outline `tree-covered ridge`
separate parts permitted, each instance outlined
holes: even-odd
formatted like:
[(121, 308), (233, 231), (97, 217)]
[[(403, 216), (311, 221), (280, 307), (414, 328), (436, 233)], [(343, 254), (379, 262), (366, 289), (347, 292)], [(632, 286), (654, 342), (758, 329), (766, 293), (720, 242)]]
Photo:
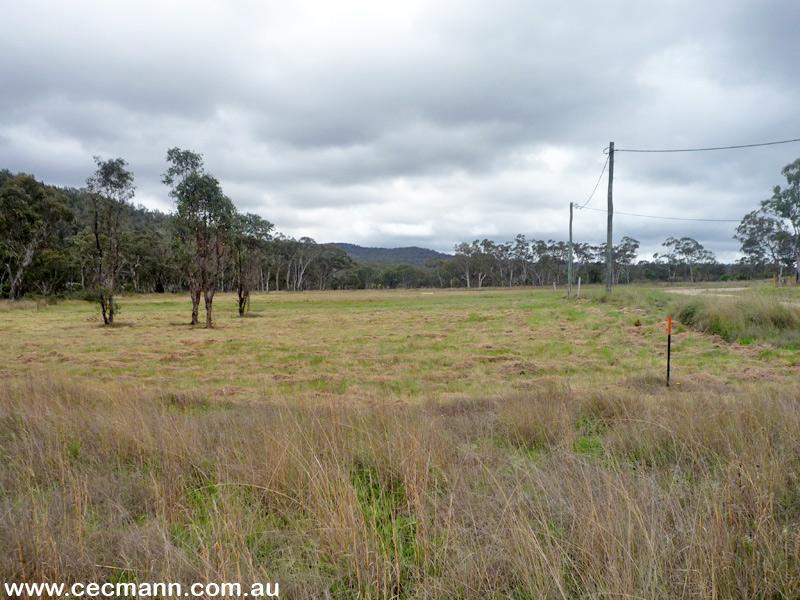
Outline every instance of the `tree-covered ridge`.
[(355, 261), (361, 263), (396, 265), (402, 264), (409, 265), (423, 266), (434, 260), (446, 260), (453, 256), (434, 250), (415, 246), (391, 248), (375, 247), (367, 247), (349, 243), (339, 242), (332, 244), (343, 249)]

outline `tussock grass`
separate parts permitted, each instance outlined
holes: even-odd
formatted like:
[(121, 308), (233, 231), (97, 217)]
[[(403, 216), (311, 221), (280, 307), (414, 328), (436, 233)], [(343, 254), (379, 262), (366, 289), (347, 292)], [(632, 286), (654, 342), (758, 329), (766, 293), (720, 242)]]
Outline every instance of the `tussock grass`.
[(696, 297), (683, 298), (675, 302), (674, 309), (676, 317), (681, 323), (703, 332), (718, 335), (729, 342), (738, 341), (744, 343), (750, 343), (761, 340), (784, 346), (795, 346), (800, 344), (800, 308), (782, 303), (774, 298), (762, 296), (752, 296), (735, 298), (721, 297)]
[(727, 393), (594, 387), (589, 393), (553, 383), (511, 397), (372, 406), (334, 402), (220, 405), (196, 395), (149, 395), (120, 388), (90, 388), (53, 377), (0, 383), (0, 578), (7, 580), (280, 580), (282, 595), (292, 598), (794, 597), (800, 593), (800, 388), (775, 385)]

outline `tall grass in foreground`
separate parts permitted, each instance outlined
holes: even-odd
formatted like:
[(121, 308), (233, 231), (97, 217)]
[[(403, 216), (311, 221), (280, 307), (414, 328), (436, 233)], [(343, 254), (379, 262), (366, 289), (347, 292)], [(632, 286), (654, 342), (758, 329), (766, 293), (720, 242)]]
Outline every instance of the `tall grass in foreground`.
[(525, 396), (415, 406), (218, 406), (190, 396), (154, 398), (84, 389), (47, 379), (3, 384), (0, 393), (0, 580), (280, 581), (283, 598), (430, 598), (701, 597), (792, 598), (800, 595), (800, 389), (765, 388), (735, 392), (664, 390), (646, 383), (579, 394), (552, 384)]
[(718, 335), (729, 342), (736, 341), (747, 343), (760, 340), (783, 346), (800, 346), (800, 308), (766, 296), (755, 296), (732, 298), (713, 296), (705, 297), (688, 297), (675, 301), (674, 314), (681, 323), (703, 332)]

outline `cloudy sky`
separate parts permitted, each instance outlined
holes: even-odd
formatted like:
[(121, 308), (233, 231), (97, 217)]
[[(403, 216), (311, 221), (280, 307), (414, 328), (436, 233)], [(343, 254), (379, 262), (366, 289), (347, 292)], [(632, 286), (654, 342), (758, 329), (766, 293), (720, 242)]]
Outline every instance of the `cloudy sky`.
[[(0, 167), (32, 173), (48, 182), (80, 187), (93, 168), (92, 155), (126, 158), (136, 174), (138, 203), (169, 211), (167, 191), (159, 182), (168, 146), (198, 150), (240, 210), (260, 213), (290, 235), (382, 246), (421, 245), (447, 251), (458, 241), (484, 237), (505, 240), (520, 232), (535, 237), (565, 239), (569, 201), (585, 202), (604, 164), (603, 148), (613, 139), (620, 148), (711, 146), (800, 137), (800, 35), (800, 4), (796, 0), (540, 2), (525, 0), (398, 2), (363, 0), (333, 1), (49, 2), (29, 0), (4, 7), (0, 52)], [(697, 154), (617, 154), (614, 205), (620, 211), (689, 218), (740, 218), (781, 182), (780, 168), (800, 155), (800, 144)], [(669, 222), (618, 215), (614, 239), (630, 234), (652, 252), (667, 235), (694, 236), (724, 259), (735, 257), (734, 223)], [(605, 214), (585, 211), (576, 214), (575, 239), (596, 242), (604, 240)], [(588, 206), (604, 208), (606, 181)]]

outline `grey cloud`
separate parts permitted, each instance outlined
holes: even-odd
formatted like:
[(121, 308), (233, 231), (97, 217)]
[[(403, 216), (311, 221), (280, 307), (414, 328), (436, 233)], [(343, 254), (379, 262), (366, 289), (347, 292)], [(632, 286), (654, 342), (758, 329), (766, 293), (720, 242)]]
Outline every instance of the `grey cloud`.
[[(794, 30), (800, 16), (800, 6), (790, 1), (612, 3), (572, 5), (514, 0), (491, 2), (407, 2), (395, 5), (354, 0), (342, 3), (300, 2), (282, 5), (247, 2), (124, 3), (78, 2), (62, 5), (34, 1), (6, 10), (0, 62), (0, 167), (27, 171), (52, 182), (80, 186), (92, 168), (91, 155), (123, 155), (136, 172), (140, 202), (164, 209), (171, 205), (159, 178), (167, 146), (196, 148), (241, 209), (261, 213), (290, 234), (376, 245), (423, 245), (448, 251), (457, 240), (484, 237), (509, 240), (517, 231), (540, 237), (565, 237), (565, 212), (569, 201), (584, 201), (603, 162), (601, 150), (611, 138), (621, 147), (702, 145), (794, 137), (800, 85), (795, 75), (800, 49)], [(643, 213), (738, 218), (769, 194), (782, 166), (800, 154), (796, 146), (749, 151), (684, 155), (617, 155), (617, 209)], [(636, 236), (651, 253), (667, 235), (693, 235), (726, 259), (736, 255), (732, 226), (618, 217), (617, 234)], [(603, 215), (586, 211), (576, 232), (587, 241), (603, 240)], [(593, 206), (603, 206), (603, 183)]]

